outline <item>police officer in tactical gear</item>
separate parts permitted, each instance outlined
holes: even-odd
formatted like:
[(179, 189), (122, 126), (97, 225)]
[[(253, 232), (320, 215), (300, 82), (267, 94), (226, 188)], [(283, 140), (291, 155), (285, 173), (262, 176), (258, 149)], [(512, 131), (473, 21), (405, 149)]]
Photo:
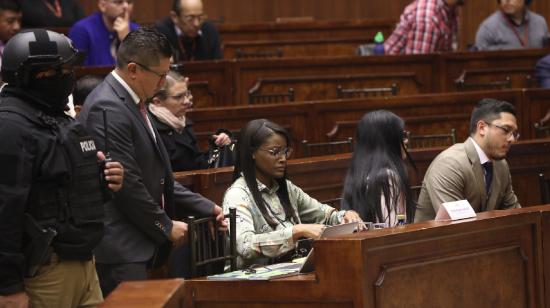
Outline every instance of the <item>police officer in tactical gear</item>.
[(103, 236), (103, 204), (112, 191), (116, 192), (121, 188), (123, 175), (122, 165), (117, 162), (104, 162), (106, 156), (96, 150), (93, 140), (81, 125), (63, 113), (75, 82), (73, 67), (81, 58), (66, 36), (50, 31), (38, 29), (19, 33), (9, 41), (3, 52), (2, 71), (3, 80), (7, 83), (0, 95), (0, 306), (26, 307), (29, 303), (34, 307), (73, 307), (96, 306), (102, 299), (92, 254), (92, 250)]

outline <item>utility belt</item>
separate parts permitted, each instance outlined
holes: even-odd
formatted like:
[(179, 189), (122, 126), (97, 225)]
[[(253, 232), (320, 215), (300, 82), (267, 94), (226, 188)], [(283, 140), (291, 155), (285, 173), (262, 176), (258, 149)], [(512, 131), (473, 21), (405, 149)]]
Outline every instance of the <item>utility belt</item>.
[(64, 225), (59, 225), (59, 230), (52, 226), (43, 227), (30, 215), (26, 212), (24, 223), (25, 234), (27, 239), (24, 249), (26, 264), (25, 277), (34, 277), (42, 266), (46, 265), (61, 259), (65, 260), (86, 261), (91, 260), (93, 256), (92, 250), (101, 239), (103, 235), (103, 224), (96, 225), (94, 230), (90, 227), (81, 229), (75, 229), (70, 226)]
[(24, 227), (26, 235), (29, 237), (29, 241), (25, 248), (26, 270), (25, 276), (30, 277), (34, 277), (37, 273), (40, 267), (51, 262), (53, 253), (53, 249), (51, 246), (53, 240), (57, 235), (57, 231), (51, 227), (47, 228), (42, 228), (29, 213), (25, 214)]

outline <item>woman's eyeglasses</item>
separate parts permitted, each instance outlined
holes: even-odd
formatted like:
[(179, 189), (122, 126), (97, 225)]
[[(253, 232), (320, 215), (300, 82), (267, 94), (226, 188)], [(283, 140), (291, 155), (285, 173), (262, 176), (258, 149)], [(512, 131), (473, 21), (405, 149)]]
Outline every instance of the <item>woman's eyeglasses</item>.
[(170, 97), (175, 100), (188, 99), (190, 100), (192, 97), (192, 95), (190, 91), (188, 90), (184, 92), (183, 93), (171, 96)]
[(259, 150), (265, 151), (269, 153), (275, 158), (280, 159), (284, 157), (286, 159), (288, 159), (291, 155), (293, 151), (293, 149), (289, 147), (285, 147), (287, 148), (280, 148), (264, 149), (260, 148)]

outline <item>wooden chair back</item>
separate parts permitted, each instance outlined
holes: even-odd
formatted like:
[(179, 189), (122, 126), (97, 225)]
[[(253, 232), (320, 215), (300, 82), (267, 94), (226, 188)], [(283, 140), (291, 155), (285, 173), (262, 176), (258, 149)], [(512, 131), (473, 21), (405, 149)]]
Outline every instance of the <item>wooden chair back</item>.
[(302, 141), (302, 146), (304, 157), (308, 157), (317, 156), (338, 154), (345, 153), (353, 152), (353, 138), (350, 137), (345, 140), (328, 142), (314, 143), (309, 143), (309, 141), (305, 140)]
[(550, 178), (546, 178), (544, 174), (543, 173), (539, 173), (539, 181), (541, 197), (540, 196), (541, 204), (549, 204), (550, 202)]
[(340, 85), (337, 86), (337, 96), (339, 99), (350, 98), (363, 98), (367, 97), (388, 96), (395, 96), (398, 94), (399, 90), (398, 86), (394, 83), (389, 87), (367, 88), (344, 88)]
[[(215, 217), (209, 217), (198, 219), (192, 217), (188, 217), (189, 247), (190, 253), (190, 266), (191, 278), (199, 276), (223, 273), (226, 261), (230, 261), (231, 270), (237, 270), (236, 260), (237, 256), (236, 249), (236, 209), (232, 208), (226, 216), (229, 220), (229, 241), (227, 239), (227, 233), (216, 230), (216, 222)], [(229, 248), (226, 243), (229, 242)]]
[(456, 143), (456, 130), (453, 128), (449, 134), (441, 134), (419, 135), (415, 135), (407, 131), (408, 145), (408, 149), (417, 148), (424, 148), (444, 146), (448, 146), (452, 145)]
[(279, 48), (272, 50), (249, 51), (246, 51), (239, 48), (235, 52), (235, 58), (240, 59), (250, 59), (255, 58), (259, 59), (268, 58), (279, 58), (283, 57), (283, 51)]
[(260, 104), (283, 103), (289, 102), (293, 102), (295, 98), (294, 95), (294, 89), (289, 87), (288, 93), (249, 93), (249, 105)]

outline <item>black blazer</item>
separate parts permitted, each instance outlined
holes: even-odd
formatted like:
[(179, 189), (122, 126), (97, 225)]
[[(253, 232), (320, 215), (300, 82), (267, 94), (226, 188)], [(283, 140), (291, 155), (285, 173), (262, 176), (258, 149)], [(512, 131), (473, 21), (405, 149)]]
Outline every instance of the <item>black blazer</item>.
[[(104, 125), (102, 110), (106, 109), (108, 113), (108, 132), (112, 159), (121, 162), (124, 167), (124, 179), (122, 189), (114, 194), (114, 198), (105, 204), (105, 236), (94, 252), (98, 263), (118, 263), (141, 262), (150, 260), (158, 247), (170, 247), (167, 245), (172, 226), (171, 218), (175, 218), (176, 208), (180, 208), (185, 213), (199, 217), (212, 215), (214, 204), (200, 195), (194, 193), (174, 182), (168, 156), (157, 131), (155, 129), (156, 141), (131, 96), (111, 73), (88, 97), (78, 118), (87, 128), (89, 133), (94, 136), (96, 144), (100, 150), (105, 150), (104, 133)], [(159, 205), (164, 194), (164, 209)]]
[(160, 121), (151, 113), (149, 113), (150, 118), (152, 119), (162, 139), (168, 153), (172, 167), (174, 172), (201, 169), (208, 168), (208, 153), (200, 151), (197, 145), (196, 136), (192, 127), (193, 123), (190, 119), (186, 118), (186, 125), (183, 131), (179, 133), (166, 124)]
[(26, 0), (24, 1), (18, 1), (22, 12), (22, 27), (25, 28), (59, 27), (72, 27), (74, 23), (86, 16), (79, 1), (77, 0), (60, 0), (60, 4), (62, 15), (61, 17), (55, 16), (53, 12), (49, 10), (43, 0)]
[(174, 62), (177, 63), (193, 60), (213, 60), (223, 58), (220, 45), (220, 39), (218, 31), (212, 23), (208, 21), (206, 21), (202, 24), (201, 29), (202, 34), (193, 39), (185, 36), (182, 42), (178, 42), (178, 37), (175, 30), (174, 24), (170, 17), (168, 17), (156, 23), (155, 27), (168, 38), (174, 50)]

